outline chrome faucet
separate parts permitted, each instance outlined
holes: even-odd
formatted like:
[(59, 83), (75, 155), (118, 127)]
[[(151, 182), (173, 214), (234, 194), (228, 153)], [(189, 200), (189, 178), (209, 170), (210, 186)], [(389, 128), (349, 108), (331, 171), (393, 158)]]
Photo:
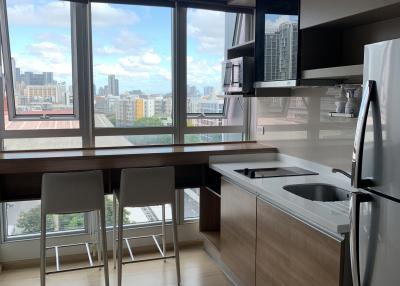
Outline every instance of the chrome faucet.
[(351, 179), (352, 178), (351, 174), (343, 170), (335, 168), (333, 168), (332, 171), (332, 173), (340, 173), (347, 177)]

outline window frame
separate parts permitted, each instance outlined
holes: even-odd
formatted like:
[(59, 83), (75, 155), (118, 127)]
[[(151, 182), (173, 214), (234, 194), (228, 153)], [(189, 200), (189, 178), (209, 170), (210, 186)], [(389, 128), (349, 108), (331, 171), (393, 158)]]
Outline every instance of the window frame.
[[(2, 203), (0, 207), (0, 214), (1, 218), (0, 227), (1, 227), (0, 231), (1, 237), (0, 242), (4, 243), (7, 242), (24, 241), (36, 239), (40, 239), (40, 231), (36, 234), (17, 235), (13, 235), (9, 236), (8, 234), (7, 213), (7, 203)], [(84, 216), (84, 229), (70, 230), (53, 232), (49, 232), (46, 237), (57, 237), (77, 235), (88, 234), (89, 232), (89, 213), (85, 211)]]
[[(251, 105), (248, 99), (244, 99), (243, 106), (243, 125), (231, 126), (202, 126), (190, 127), (186, 124), (188, 119), (202, 119), (202, 114), (187, 113), (187, 4), (182, 4), (178, 1), (173, 1), (175, 6), (165, 5), (152, 5), (141, 0), (133, 1), (105, 1), (99, 0), (94, 2), (103, 3), (101, 2), (137, 5), (171, 7), (172, 13), (172, 37), (171, 41), (172, 47), (171, 60), (172, 64), (173, 126), (160, 127), (106, 128), (96, 128), (94, 122), (93, 63), (91, 7), (90, 2), (84, 3), (71, 1), (71, 30), (74, 100), (74, 108), (77, 107), (79, 116), (72, 119), (79, 120), (79, 128), (75, 129), (12, 130), (5, 130), (4, 113), (0, 118), (0, 151), (3, 150), (3, 139), (57, 137), (82, 137), (82, 148), (95, 148), (95, 136), (153, 135), (172, 134), (174, 144), (184, 144), (185, 135), (190, 134), (241, 133), (244, 140), (249, 139), (249, 117)], [(1, 35), (0, 40), (3, 62), (0, 58), (0, 71), (3, 63), (4, 70), (2, 96), (4, 96), (4, 92), (13, 94), (13, 85), (6, 77), (12, 77), (11, 56), (8, 45), (8, 56), (2, 40), (8, 38), (4, 35), (7, 30), (4, 26), (9, 24), (2, 15), (6, 12), (5, 0), (0, 0), (0, 17)], [(184, 191), (177, 190), (176, 196), (178, 205), (177, 212), (179, 224), (195, 222), (197, 218), (185, 220), (184, 215)], [(223, 119), (228, 116), (229, 102), (235, 98), (229, 98), (224, 99), (224, 112), (219, 114), (203, 114), (208, 119)], [(2, 204), (0, 215), (0, 241), (6, 237), (6, 223), (3, 211), (5, 204)], [(15, 238), (7, 241), (38, 239), (34, 234), (32, 237)], [(126, 226), (126, 228), (145, 228), (153, 224), (143, 224), (139, 226), (137, 225)], [(4, 110), (3, 97), (0, 101), (0, 113)], [(65, 236), (62, 232), (53, 234), (55, 236)], [(58, 116), (47, 120), (62, 120)], [(204, 9), (207, 7), (195, 7), (194, 8)], [(237, 13), (242, 13), (239, 7)], [(212, 5), (207, 9), (213, 10)], [(89, 227), (86, 220), (85, 227)], [(229, 12), (234, 12), (231, 7)], [(8, 65), (4, 62), (8, 60)], [(36, 120), (44, 120), (40, 118)]]
[[(171, 63), (172, 61), (171, 70), (172, 78), (171, 82), (172, 100), (172, 126), (129, 127), (96, 127), (93, 118), (93, 130), (94, 142), (96, 137), (115, 136), (154, 135), (173, 135), (173, 143), (177, 143), (175, 139), (177, 132), (176, 111), (177, 110), (176, 101), (177, 94), (175, 93), (174, 80), (175, 79), (174, 72), (174, 53), (175, 23), (174, 19), (175, 15), (175, 9), (172, 4), (166, 5), (170, 2), (160, 1), (159, 4), (168, 3), (165, 5), (152, 5), (144, 1), (106, 1), (96, 0), (94, 1), (89, 1), (89, 9), (91, 10), (91, 3), (105, 3), (112, 4), (129, 5), (149, 7), (162, 7), (171, 9)], [(92, 105), (93, 115), (95, 117), (94, 106), (94, 93), (92, 90), (91, 95), (90, 104)], [(93, 48), (90, 47), (91, 58), (93, 59)], [(92, 69), (92, 84), (93, 82), (93, 64), (89, 67)], [(92, 35), (91, 31), (89, 35), (90, 39), (90, 43), (92, 43)], [(90, 30), (93, 24), (90, 18)], [(94, 63), (92, 59), (91, 63)], [(94, 145), (91, 147), (95, 147), (95, 143)], [(91, 11), (90, 15), (91, 18)]]
[[(50, 121), (73, 120), (79, 120), (79, 100), (74, 88), (74, 77), (75, 79), (74, 71), (76, 70), (74, 66), (74, 62), (71, 58), (72, 70), (73, 102), (73, 114), (67, 114), (41, 114), (30, 115), (18, 114), (16, 110), (15, 98), (14, 81), (12, 70), (12, 60), (10, 43), (9, 28), (7, 9), (7, 4), (6, 0), (0, 0), (0, 24), (3, 60), (4, 62), (6, 95), (9, 120), (12, 121)], [(73, 32), (74, 17), (72, 16), (73, 10), (73, 4), (70, 3), (71, 34), (71, 52), (74, 53), (73, 48), (75, 39)]]

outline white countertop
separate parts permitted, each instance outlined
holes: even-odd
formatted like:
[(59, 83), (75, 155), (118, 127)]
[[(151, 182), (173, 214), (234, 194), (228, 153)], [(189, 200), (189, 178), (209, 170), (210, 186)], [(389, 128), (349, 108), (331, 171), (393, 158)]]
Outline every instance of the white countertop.
[[(311, 201), (295, 195), (283, 189), (283, 186), (294, 184), (325, 183), (330, 184), (349, 191), (357, 191), (350, 184), (350, 180), (341, 174), (335, 174), (331, 172), (332, 168), (278, 153), (272, 153), (268, 154), (238, 155), (216, 156), (210, 157), (210, 168), (216, 171), (255, 195), (303, 221), (317, 228), (334, 236), (340, 237), (344, 234), (349, 232), (349, 201), (331, 202), (327, 202)], [(269, 168), (271, 167), (298, 167), (319, 173), (318, 175), (264, 178), (251, 179), (234, 171), (238, 169), (251, 168)]]

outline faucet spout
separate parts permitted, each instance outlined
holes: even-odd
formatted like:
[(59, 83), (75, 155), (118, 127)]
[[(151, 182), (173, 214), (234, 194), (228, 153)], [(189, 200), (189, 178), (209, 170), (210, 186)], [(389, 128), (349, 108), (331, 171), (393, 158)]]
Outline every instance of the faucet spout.
[(352, 175), (351, 177), (351, 174), (343, 170), (335, 168), (333, 168), (332, 171), (334, 173), (340, 173), (347, 177), (351, 179)]

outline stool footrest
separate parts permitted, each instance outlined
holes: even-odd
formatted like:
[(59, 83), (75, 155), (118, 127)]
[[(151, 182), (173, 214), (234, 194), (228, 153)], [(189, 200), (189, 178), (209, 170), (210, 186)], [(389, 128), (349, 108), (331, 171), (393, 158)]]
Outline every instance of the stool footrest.
[(169, 259), (175, 258), (175, 255), (171, 256), (159, 257), (144, 259), (131, 261), (128, 261), (122, 262), (123, 265), (128, 264), (143, 262), (152, 261), (160, 260)]
[(48, 275), (60, 273), (75, 271), (84, 270), (99, 268), (105, 267), (104, 266), (104, 264), (100, 264), (102, 265), (97, 265), (81, 267), (65, 269), (57, 271), (49, 271), (45, 273)]

